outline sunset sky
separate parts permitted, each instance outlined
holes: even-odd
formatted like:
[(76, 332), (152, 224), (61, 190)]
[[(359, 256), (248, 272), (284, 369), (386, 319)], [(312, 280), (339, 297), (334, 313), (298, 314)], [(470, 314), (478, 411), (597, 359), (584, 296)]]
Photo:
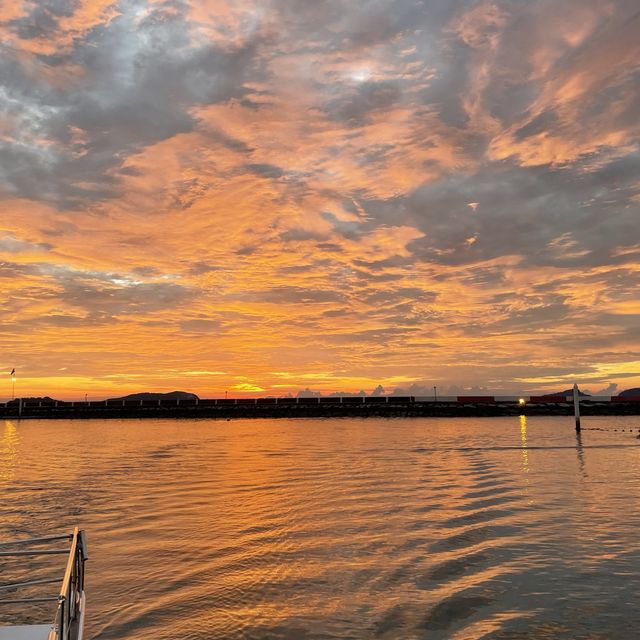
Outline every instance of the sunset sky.
[(640, 36), (638, 0), (234, 0), (130, 1), (92, 0), (7, 0), (0, 3), (0, 374), (0, 400), (11, 396), (10, 369), (17, 368), (16, 394), (95, 399), (144, 390), (190, 390), (202, 396), (287, 394), (306, 387), (326, 393), (341, 391), (479, 387), (495, 392), (565, 389), (575, 381), (592, 391), (640, 386)]

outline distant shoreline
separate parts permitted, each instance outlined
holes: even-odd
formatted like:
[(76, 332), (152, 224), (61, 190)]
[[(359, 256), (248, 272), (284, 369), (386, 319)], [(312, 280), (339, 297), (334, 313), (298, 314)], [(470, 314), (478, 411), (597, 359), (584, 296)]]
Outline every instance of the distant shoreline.
[[(468, 401), (418, 401), (412, 398), (389, 398), (376, 398), (374, 403), (371, 398), (343, 398), (341, 402), (320, 403), (318, 398), (287, 399), (287, 403), (253, 399), (223, 400), (194, 400), (175, 402), (102, 401), (98, 402), (24, 402), (21, 411), (18, 403), (0, 404), (0, 419), (105, 419), (142, 418), (212, 418), (217, 419), (240, 418), (328, 418), (353, 417), (472, 417), (573, 415), (573, 403), (565, 401), (542, 401), (528, 402), (522, 405), (514, 401), (489, 401), (475, 398)], [(634, 398), (624, 402), (584, 399), (579, 404), (583, 416), (602, 415), (640, 415), (640, 401)]]

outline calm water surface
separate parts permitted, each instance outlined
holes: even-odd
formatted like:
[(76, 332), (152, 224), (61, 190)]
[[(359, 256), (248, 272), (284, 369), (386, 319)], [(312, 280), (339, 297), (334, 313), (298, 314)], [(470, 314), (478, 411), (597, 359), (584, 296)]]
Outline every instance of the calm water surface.
[[(627, 430), (640, 428), (640, 418), (586, 418), (586, 426), (616, 428), (620, 431), (585, 431), (577, 441), (570, 418), (496, 418), (487, 419), (385, 419), (209, 421), (0, 421), (0, 539), (67, 530), (77, 523), (88, 531), (91, 558), (88, 567), (88, 638), (154, 640), (381, 638), (406, 639), (586, 639), (637, 638), (640, 625), (640, 440)], [(25, 620), (50, 617), (45, 609), (22, 612)], [(15, 619), (16, 612), (1, 612), (0, 623)]]

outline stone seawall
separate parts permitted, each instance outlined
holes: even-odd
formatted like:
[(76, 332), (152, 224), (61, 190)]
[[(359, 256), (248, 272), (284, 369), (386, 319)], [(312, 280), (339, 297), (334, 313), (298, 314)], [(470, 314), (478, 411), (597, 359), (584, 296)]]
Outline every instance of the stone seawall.
[[(104, 403), (69, 403), (23, 405), (8, 403), (0, 407), (0, 419), (78, 419), (185, 418), (193, 419), (206, 418), (228, 419), (241, 418), (324, 418), (357, 417), (464, 417), (573, 415), (573, 404), (566, 402), (532, 403), (523, 405), (513, 402), (427, 402), (411, 401), (373, 404), (360, 403), (328, 404), (313, 403), (287, 404), (265, 404), (249, 403), (213, 405), (193, 402), (186, 404), (148, 406), (148, 405), (127, 406)], [(583, 400), (580, 405), (582, 415), (640, 415), (640, 402), (594, 402)]]

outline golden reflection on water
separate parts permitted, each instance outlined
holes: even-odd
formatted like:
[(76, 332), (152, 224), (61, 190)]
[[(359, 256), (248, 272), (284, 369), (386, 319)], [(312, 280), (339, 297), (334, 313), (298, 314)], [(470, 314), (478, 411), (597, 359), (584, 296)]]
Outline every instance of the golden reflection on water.
[(581, 473), (584, 478), (586, 475), (585, 465), (584, 458), (584, 452), (583, 448), (581, 432), (577, 430), (576, 435), (576, 447), (578, 459), (579, 467)]
[[(91, 549), (89, 638), (155, 640), (160, 637), (298, 639), (303, 637), (478, 640), (489, 636), (545, 638), (596, 636), (602, 628), (610, 638), (636, 637), (627, 631), (639, 620), (620, 591), (632, 593), (638, 519), (634, 510), (640, 491), (636, 473), (640, 447), (610, 448), (612, 434), (586, 431), (582, 435), (593, 481), (587, 488), (579, 474), (583, 442), (565, 418), (524, 417), (480, 421), (472, 419), (412, 420), (152, 421), (0, 422), (0, 494), (9, 517), (0, 519), (0, 538), (39, 533), (52, 524), (60, 531), (79, 524), (88, 531)], [(568, 622), (574, 601), (580, 604), (580, 622)], [(581, 562), (558, 562), (579, 555)]]
[(520, 434), (521, 438), (522, 458), (522, 467), (524, 472), (527, 473), (529, 472), (529, 460), (528, 456), (527, 433), (527, 419), (525, 415), (520, 415)]
[(19, 439), (16, 427), (12, 421), (6, 419), (4, 431), (0, 443), (0, 481), (8, 482), (14, 479), (15, 469), (17, 458), (17, 447)]

